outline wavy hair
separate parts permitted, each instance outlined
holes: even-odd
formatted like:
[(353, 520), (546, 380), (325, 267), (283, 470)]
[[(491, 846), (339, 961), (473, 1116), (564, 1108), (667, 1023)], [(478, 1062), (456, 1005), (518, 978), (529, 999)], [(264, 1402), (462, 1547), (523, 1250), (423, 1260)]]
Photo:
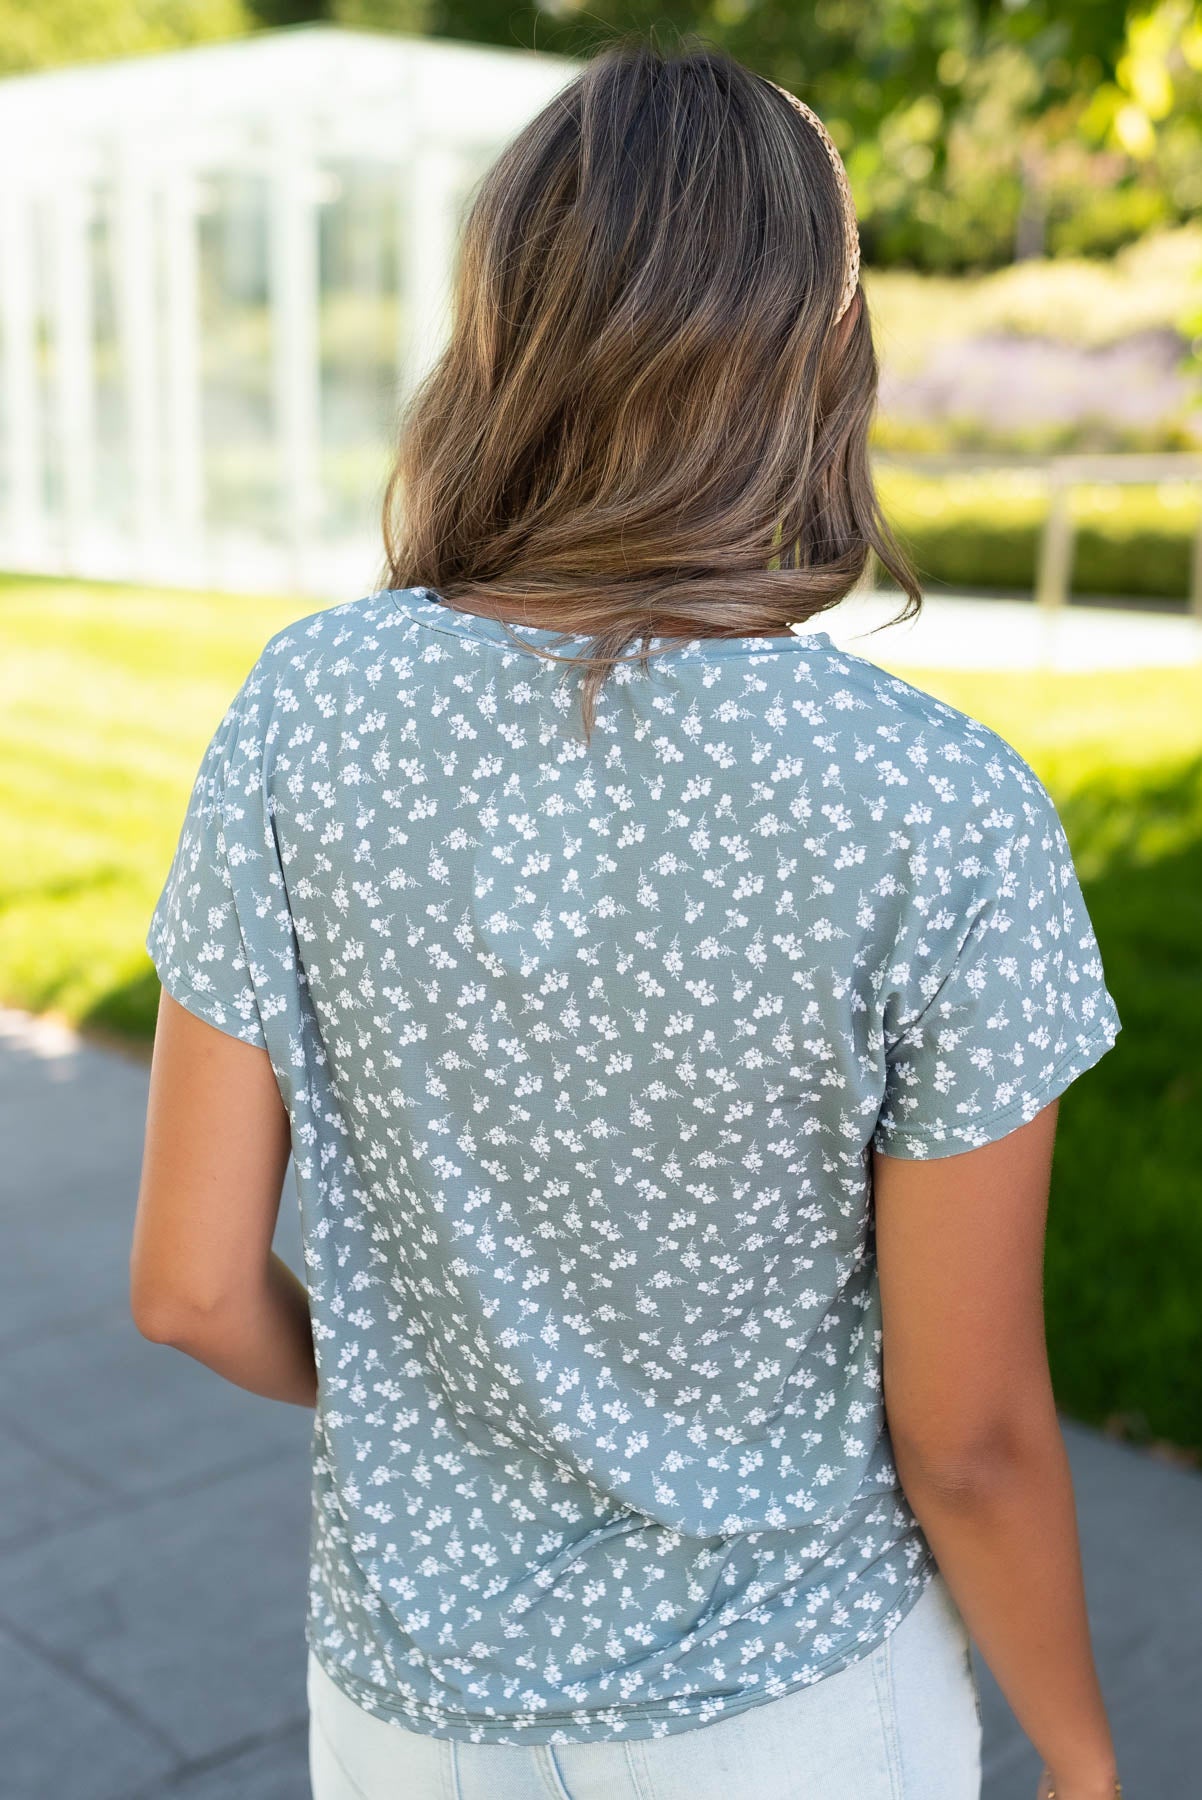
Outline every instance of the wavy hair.
[(517, 135), (481, 179), (464, 222), (454, 273), (450, 340), (405, 407), (383, 507), (387, 586), (424, 587), (469, 614), (533, 608), (535, 623), (592, 641), (573, 657), (528, 644), (537, 653), (584, 669), (583, 724), (590, 739), (600, 687), (633, 641), (645, 669), (652, 638), (777, 635), (836, 606), (859, 581), (871, 552), (908, 597), (897, 621), (915, 616), (922, 601), (917, 579), (878, 507), (867, 451), (880, 374), (863, 289), (835, 325), (847, 262), (837, 178), (817, 133), (772, 85), (723, 51), (691, 38), (673, 55), (631, 35), (611, 42)]

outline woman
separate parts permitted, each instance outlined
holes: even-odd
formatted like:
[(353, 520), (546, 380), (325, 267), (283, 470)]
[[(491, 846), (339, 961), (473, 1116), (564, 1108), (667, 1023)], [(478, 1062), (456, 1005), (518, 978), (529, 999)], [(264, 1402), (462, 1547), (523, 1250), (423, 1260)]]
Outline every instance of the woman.
[[(1043, 1800), (1111, 1800), (1116, 1763), (1090, 1646), (1070, 1479), (1047, 1372), (1041, 1306), (1043, 1228), (1059, 1094), (1111, 1046), (1120, 1027), (1055, 806), (1025, 760), (992, 730), (806, 628), (852, 589), (872, 550), (918, 608), (919, 590), (876, 506), (865, 448), (878, 376), (843, 165), (813, 114), (778, 88), (705, 45), (672, 55), (623, 39), (598, 54), (492, 167), (466, 221), (449, 346), (408, 409), (386, 513), (387, 585), (283, 629), (265, 646), (209, 743), (147, 941), (163, 983), (131, 1283), (138, 1326), (258, 1393), (314, 1408), (308, 1669), (314, 1797), (624, 1800), (966, 1800), (980, 1791), (980, 1724), (970, 1633), (1044, 1760)], [(270, 1251), (289, 1151), (304, 1231), (305, 1286)]]

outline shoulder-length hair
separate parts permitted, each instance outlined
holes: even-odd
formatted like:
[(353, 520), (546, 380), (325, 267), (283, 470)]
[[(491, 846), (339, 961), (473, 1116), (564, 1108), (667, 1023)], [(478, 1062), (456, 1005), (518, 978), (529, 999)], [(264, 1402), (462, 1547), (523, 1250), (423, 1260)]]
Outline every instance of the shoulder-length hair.
[(583, 717), (588, 738), (605, 677), (634, 640), (645, 669), (650, 639), (772, 635), (834, 607), (859, 581), (871, 551), (908, 597), (898, 620), (914, 617), (922, 601), (917, 579), (879, 510), (866, 447), (878, 390), (878, 364), (863, 290), (835, 324), (846, 272), (845, 226), (836, 176), (818, 134), (775, 87), (719, 49), (691, 40), (672, 55), (635, 36), (611, 41), (512, 141), (482, 178), (465, 220), (454, 275), (450, 341), (405, 408), (383, 509), (387, 586), (427, 588), (470, 613), (533, 607), (534, 622), (593, 640), (578, 656), (538, 652), (584, 668)]

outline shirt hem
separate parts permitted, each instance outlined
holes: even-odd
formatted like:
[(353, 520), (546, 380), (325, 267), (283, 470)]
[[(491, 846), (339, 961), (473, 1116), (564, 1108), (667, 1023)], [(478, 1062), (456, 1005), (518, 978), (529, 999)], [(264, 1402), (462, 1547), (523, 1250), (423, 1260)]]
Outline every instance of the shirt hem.
[[(936, 1558), (929, 1549), (922, 1563), (906, 1582), (896, 1604), (881, 1615), (891, 1622), (879, 1634), (827, 1659), (809, 1680), (789, 1683), (770, 1691), (749, 1690), (725, 1700), (720, 1712), (702, 1719), (697, 1716), (707, 1705), (704, 1695), (698, 1705), (672, 1707), (667, 1703), (639, 1707), (603, 1706), (596, 1724), (583, 1723), (569, 1715), (540, 1715), (536, 1722), (524, 1726), (519, 1716), (479, 1715), (452, 1722), (444, 1716), (436, 1721), (424, 1717), (420, 1703), (408, 1708), (394, 1703), (382, 1689), (363, 1682), (335, 1663), (327, 1662), (311, 1635), (306, 1633), (308, 1651), (343, 1694), (364, 1711), (415, 1733), (467, 1743), (496, 1743), (538, 1746), (607, 1741), (638, 1741), (707, 1727), (813, 1686), (871, 1656), (900, 1625), (920, 1599), (937, 1572)], [(616, 1711), (620, 1714), (617, 1730), (611, 1717)]]

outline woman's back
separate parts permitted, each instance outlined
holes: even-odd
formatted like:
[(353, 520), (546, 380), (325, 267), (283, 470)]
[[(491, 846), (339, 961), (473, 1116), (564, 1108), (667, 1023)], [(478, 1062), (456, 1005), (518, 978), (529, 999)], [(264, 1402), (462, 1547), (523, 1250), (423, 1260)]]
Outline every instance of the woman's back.
[[(217, 1025), (267, 1048), (290, 1116), (318, 1370), (309, 1642), (329, 1675), (363, 1707), (439, 1735), (510, 1744), (662, 1736), (806, 1685), (860, 1658), (899, 1624), (935, 1571), (928, 1544), (898, 1485), (882, 1411), (880, 1302), (874, 1267), (871, 1150), (920, 1159), (984, 1145), (1031, 1117), (1111, 1044), (1119, 1026), (1055, 808), (1025, 761), (991, 730), (821, 636), (692, 640), (610, 675), (588, 745), (574, 729), (575, 687), (503, 628), (417, 588), (385, 592), (302, 619), (269, 642), (212, 739), (147, 942), (167, 989)], [(554, 648), (549, 629), (518, 634)]]
[[(514, 1793), (968, 1800), (980, 1787), (969, 1629), (1045, 1761), (1040, 1800), (1111, 1800), (1114, 1752), (1092, 1661), (1067, 1470), (1047, 1365), (1039, 1279), (1056, 1097), (1114, 1041), (1118, 1020), (1055, 807), (1024, 760), (990, 730), (824, 639), (789, 635), (840, 603), (873, 559), (917, 611), (922, 590), (877, 504), (868, 445), (879, 380), (851, 190), (836, 144), (805, 102), (707, 46), (667, 57), (640, 39), (595, 56), (482, 177), (457, 248), (448, 345), (406, 403), (385, 498), (382, 591), (299, 622), (270, 641), (212, 739), (148, 942), (165, 987), (133, 1266), (137, 1313), (257, 1391), (315, 1406), (309, 1632), (310, 1764), (317, 1797)], [(267, 1254), (289, 1144), (297, 1171), (307, 1282)]]

